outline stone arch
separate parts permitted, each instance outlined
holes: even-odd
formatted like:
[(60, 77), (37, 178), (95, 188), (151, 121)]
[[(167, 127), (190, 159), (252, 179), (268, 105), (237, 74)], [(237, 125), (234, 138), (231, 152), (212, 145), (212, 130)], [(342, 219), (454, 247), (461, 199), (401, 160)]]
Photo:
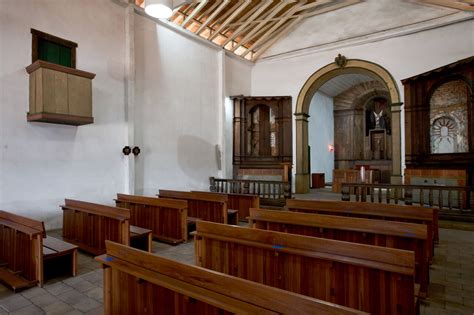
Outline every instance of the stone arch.
[(393, 122), (392, 129), (392, 174), (391, 183), (402, 183), (401, 170), (401, 133), (400, 118), (401, 104), (399, 91), (395, 80), (392, 76), (386, 69), (379, 65), (368, 61), (356, 59), (349, 59), (345, 60), (344, 65), (340, 66), (341, 57), (337, 57), (336, 61), (318, 70), (310, 76), (301, 89), (297, 99), (295, 114), (296, 124), (296, 165), (295, 188), (295, 193), (305, 193), (309, 191), (309, 181), (310, 173), (308, 162), (308, 127), (309, 107), (314, 94), (329, 80), (340, 75), (347, 74), (361, 74), (369, 76), (384, 84), (390, 96), (392, 118)]

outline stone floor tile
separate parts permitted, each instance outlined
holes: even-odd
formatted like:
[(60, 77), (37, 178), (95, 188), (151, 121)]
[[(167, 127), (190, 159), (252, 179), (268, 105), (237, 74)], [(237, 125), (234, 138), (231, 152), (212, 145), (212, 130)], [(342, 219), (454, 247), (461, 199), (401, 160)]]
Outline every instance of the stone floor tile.
[(57, 298), (66, 303), (70, 305), (74, 305), (82, 301), (82, 300), (87, 298), (85, 295), (75, 290), (71, 290), (71, 291), (66, 292), (58, 295)]
[(74, 304), (73, 307), (78, 310), (82, 312), (87, 312), (97, 308), (101, 306), (102, 305), (98, 302), (90, 298), (87, 297), (82, 299), (79, 302)]
[(75, 309), (71, 311), (66, 313), (65, 315), (83, 315), (84, 313), (76, 309)]
[(20, 294), (16, 294), (0, 300), (0, 305), (1, 307), (9, 312), (12, 312), (27, 306), (31, 305), (31, 302)]
[(42, 310), (42, 309), (35, 305), (30, 305), (10, 313), (12, 315), (42, 315), (46, 313)]
[(34, 297), (49, 293), (43, 288), (39, 287), (34, 287), (32, 288), (31, 288), (21, 292), (21, 295), (28, 299), (34, 298)]
[(103, 315), (104, 313), (104, 311), (103, 306), (99, 306), (101, 307), (96, 308), (85, 313), (85, 315)]
[(74, 310), (71, 306), (61, 301), (58, 301), (45, 307), (43, 309), (47, 315), (62, 315)]
[(56, 296), (53, 295), (49, 293), (47, 293), (31, 298), (30, 301), (34, 304), (42, 308), (59, 301)]
[(69, 291), (73, 290), (73, 288), (71, 286), (67, 285), (62, 282), (58, 282), (53, 284), (44, 286), (45, 289), (50, 293), (54, 295), (58, 295), (66, 292)]
[(103, 288), (95, 288), (88, 291), (84, 292), (85, 295), (96, 300), (99, 300), (103, 298)]
[(83, 280), (81, 281), (76, 283), (72, 285), (71, 286), (76, 290), (82, 293), (83, 292), (90, 290), (94, 288), (96, 288), (96, 286), (90, 282), (85, 280)]

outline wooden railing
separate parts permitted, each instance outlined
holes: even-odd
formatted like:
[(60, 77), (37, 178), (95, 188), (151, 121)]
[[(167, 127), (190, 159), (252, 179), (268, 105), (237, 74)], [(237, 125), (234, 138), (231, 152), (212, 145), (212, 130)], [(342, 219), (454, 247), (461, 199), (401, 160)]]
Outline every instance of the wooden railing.
[(474, 215), (474, 187), (449, 186), (433, 185), (405, 185), (383, 184), (342, 183), (342, 201), (361, 201), (383, 203), (389, 203), (438, 207), (440, 210), (440, 214), (451, 215), (469, 214)]
[(226, 193), (245, 194), (256, 195), (260, 197), (261, 204), (266, 205), (278, 205), (283, 206), (285, 203), (285, 199), (291, 198), (291, 183), (286, 181), (251, 180), (235, 179), (223, 179), (212, 177), (210, 177), (210, 191), (213, 192)]

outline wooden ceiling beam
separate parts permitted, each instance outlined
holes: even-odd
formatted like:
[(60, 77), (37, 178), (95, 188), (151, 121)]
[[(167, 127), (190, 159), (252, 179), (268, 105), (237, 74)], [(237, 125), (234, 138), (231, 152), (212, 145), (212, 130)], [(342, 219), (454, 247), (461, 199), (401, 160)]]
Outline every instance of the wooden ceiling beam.
[(199, 15), (197, 16), (196, 17), (197, 20), (200, 20), (206, 17), (210, 14), (213, 14), (210, 12), (213, 12), (221, 3), (221, 1), (211, 1), (214, 3), (205, 10), (201, 11)]
[(217, 36), (218, 36), (221, 30), (223, 29), (233, 20), (253, 1), (251, 0), (244, 0), (243, 4), (239, 2), (241, 5), (234, 11), (232, 13), (219, 27), (219, 28), (207, 39), (212, 40)]
[(217, 9), (214, 10), (211, 15), (207, 18), (196, 32), (198, 35), (204, 30), (209, 23), (213, 21), (216, 16), (230, 3), (230, 0), (224, 0)]
[(224, 43), (223, 46), (224, 46), (234, 39), (238, 37), (244, 31), (253, 19), (255, 19), (262, 14), (262, 12), (270, 6), (273, 2), (273, 0), (267, 0), (258, 5), (254, 8), (258, 7), (253, 14), (246, 18), (246, 22), (245, 20), (233, 33)]
[(312, 12), (306, 12), (302, 14), (305, 18), (322, 14), (324, 13), (333, 11), (346, 7), (362, 2), (364, 0), (347, 0), (343, 2), (326, 8), (313, 10)]
[(472, 0), (419, 0), (415, 1), (417, 2), (439, 6), (446, 7), (459, 10), (474, 12), (474, 1)]
[(276, 15), (282, 11), (287, 5), (295, 1), (296, 0), (284, 0), (278, 5), (267, 15), (265, 19), (260, 22), (248, 33), (240, 40), (239, 44), (232, 48), (233, 52), (241, 46), (243, 46), (254, 38), (258, 37), (257, 36), (258, 31), (263, 28), (266, 24), (271, 22), (270, 20)]
[(197, 14), (198, 13), (203, 9), (206, 4), (207, 4), (208, 0), (204, 0), (200, 2), (192, 12), (184, 21), (181, 25), (184, 29), (188, 23), (192, 21)]

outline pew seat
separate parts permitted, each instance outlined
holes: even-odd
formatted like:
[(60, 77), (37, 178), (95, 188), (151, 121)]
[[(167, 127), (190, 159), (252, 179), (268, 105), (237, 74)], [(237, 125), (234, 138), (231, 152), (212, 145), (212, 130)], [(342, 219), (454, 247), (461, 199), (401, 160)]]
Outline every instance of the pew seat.
[(132, 225), (130, 225), (130, 246), (139, 249), (149, 252), (151, 252), (152, 244), (152, 230)]
[(72, 276), (76, 276), (77, 270), (77, 256), (78, 246), (68, 243), (56, 238), (48, 236), (43, 241), (43, 257), (44, 273), (47, 274), (55, 273), (57, 268), (65, 263), (70, 266), (68, 271)]

